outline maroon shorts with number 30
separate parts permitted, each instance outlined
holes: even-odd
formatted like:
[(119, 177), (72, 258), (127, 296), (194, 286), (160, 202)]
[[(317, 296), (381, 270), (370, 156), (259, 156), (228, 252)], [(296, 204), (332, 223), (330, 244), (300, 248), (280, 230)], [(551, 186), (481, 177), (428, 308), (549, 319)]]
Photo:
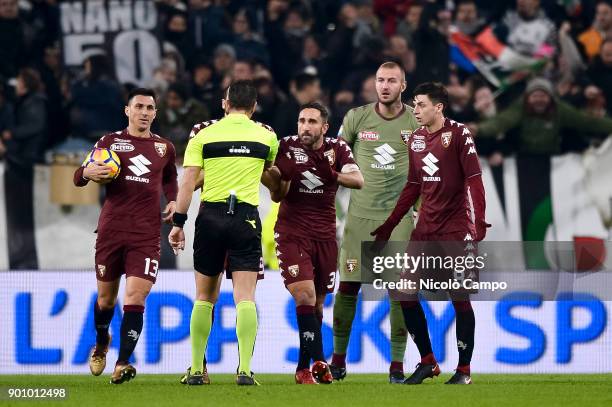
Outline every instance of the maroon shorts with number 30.
[(96, 241), (95, 254), (95, 266), (96, 276), (99, 281), (110, 282), (120, 278), (123, 273), (128, 277), (134, 276), (149, 280), (155, 283), (159, 267), (160, 251), (160, 236), (147, 236), (128, 232), (112, 231), (99, 231)]
[(302, 238), (294, 235), (285, 235), (281, 233), (275, 233), (276, 249), (280, 267), (285, 286), (301, 281), (310, 280), (314, 281), (316, 293), (332, 293), (335, 286), (338, 249), (337, 244), (335, 240), (323, 241)]

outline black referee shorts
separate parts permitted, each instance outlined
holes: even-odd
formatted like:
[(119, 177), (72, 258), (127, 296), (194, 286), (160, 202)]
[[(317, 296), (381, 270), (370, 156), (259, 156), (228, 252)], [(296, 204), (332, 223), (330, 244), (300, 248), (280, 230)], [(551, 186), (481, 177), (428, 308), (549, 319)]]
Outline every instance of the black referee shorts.
[(228, 205), (224, 203), (210, 202), (202, 202), (195, 224), (195, 232), (193, 248), (194, 264), (195, 270), (207, 276), (216, 276), (226, 270), (229, 278), (232, 271), (250, 271), (263, 273), (263, 266), (261, 240), (262, 227), (257, 207), (244, 203), (237, 203), (233, 215), (227, 214)]

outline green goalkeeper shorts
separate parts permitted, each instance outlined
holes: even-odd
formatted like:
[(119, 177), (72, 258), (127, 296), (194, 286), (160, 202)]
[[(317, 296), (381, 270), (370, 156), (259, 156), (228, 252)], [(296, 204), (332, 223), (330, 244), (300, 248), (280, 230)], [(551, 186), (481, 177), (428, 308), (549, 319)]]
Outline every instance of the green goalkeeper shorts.
[[(373, 241), (373, 236), (369, 235), (385, 221), (365, 219), (347, 214), (339, 260), (340, 282), (368, 282), (362, 280), (361, 271), (361, 245), (363, 241)], [(408, 242), (414, 227), (411, 210), (394, 230), (391, 236), (391, 241), (403, 241)]]

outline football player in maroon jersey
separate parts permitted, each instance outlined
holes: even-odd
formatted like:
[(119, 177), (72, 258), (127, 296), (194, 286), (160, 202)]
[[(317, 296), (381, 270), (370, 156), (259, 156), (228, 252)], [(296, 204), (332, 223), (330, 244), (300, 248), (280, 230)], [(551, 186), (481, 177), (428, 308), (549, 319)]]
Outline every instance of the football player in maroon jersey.
[[(161, 218), (159, 210), (162, 191), (168, 203), (165, 209), (164, 221), (170, 222), (175, 209), (175, 202), (178, 188), (174, 146), (171, 142), (151, 132), (150, 128), (156, 114), (155, 94), (152, 90), (139, 88), (130, 92), (125, 112), (129, 123), (126, 129), (105, 135), (95, 144), (96, 148), (108, 148), (119, 155), (122, 168), (116, 179), (106, 185), (106, 197), (99, 217), (95, 250), (95, 267), (97, 280), (98, 296), (94, 308), (94, 316), (96, 331), (96, 345), (89, 359), (91, 374), (100, 375), (106, 366), (106, 356), (111, 340), (108, 329), (113, 317), (122, 273), (126, 275), (126, 283), (120, 339), (119, 354), (110, 383), (119, 384), (134, 378), (137, 370), (128, 363), (142, 330), (145, 301), (157, 277), (160, 254), (160, 234)], [(90, 181), (99, 182), (107, 180), (110, 176), (109, 168), (101, 163), (85, 164), (74, 173), (75, 186), (84, 186)]]
[[(336, 277), (337, 259), (335, 195), (339, 185), (349, 188), (361, 188), (364, 182), (363, 177), (353, 158), (352, 150), (344, 140), (324, 137), (329, 126), (327, 109), (319, 103), (310, 103), (301, 107), (298, 120), (298, 135), (285, 137), (281, 140), (275, 165), (280, 169), (281, 177), (280, 184), (272, 195), (273, 201), (281, 203), (275, 229), (276, 249), (282, 276), (286, 287), (295, 300), (300, 344), (300, 355), (295, 375), (296, 383), (301, 384), (331, 383), (333, 378), (323, 354), (321, 331), (324, 301), (327, 294), (333, 292)], [(310, 369), (311, 358), (314, 362)]]
[[(420, 196), (421, 200), (417, 225), (411, 236), (411, 242), (446, 242), (439, 245), (443, 251), (467, 242), (483, 240), (488, 226), (485, 220), (485, 197), (481, 174), (481, 170), (472, 135), (466, 126), (445, 117), (444, 111), (448, 106), (448, 93), (441, 83), (422, 83), (414, 90), (415, 118), (423, 126), (411, 134), (409, 141), (409, 171), (408, 180), (393, 211), (387, 220), (371, 234), (379, 241), (388, 241), (392, 232)], [(426, 378), (439, 375), (440, 370), (433, 354), (424, 313), (414, 291), (401, 303), (406, 325), (420, 352), (421, 360), (415, 372), (406, 380), (405, 384), (419, 384)], [(475, 318), (468, 294), (449, 292), (456, 314), (456, 330), (459, 361), (456, 372), (446, 384), (471, 384), (470, 365), (474, 344)]]

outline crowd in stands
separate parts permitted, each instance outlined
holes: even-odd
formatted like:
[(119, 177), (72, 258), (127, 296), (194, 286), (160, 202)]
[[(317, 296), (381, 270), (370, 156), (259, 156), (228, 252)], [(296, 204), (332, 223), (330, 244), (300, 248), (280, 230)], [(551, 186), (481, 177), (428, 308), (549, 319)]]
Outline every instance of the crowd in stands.
[[(221, 115), (222, 93), (234, 79), (253, 79), (259, 92), (255, 119), (271, 125), (280, 137), (295, 133), (299, 105), (319, 99), (331, 109), (330, 135), (335, 135), (347, 110), (376, 100), (374, 71), (384, 61), (395, 60), (405, 68), (408, 88), (403, 97), (410, 104), (413, 88), (422, 81), (440, 81), (448, 86), (451, 102), (446, 115), (469, 125), (477, 138), (480, 150), (495, 165), (511, 154), (553, 154), (584, 149), (595, 139), (602, 139), (612, 132), (612, 120), (606, 117), (612, 110), (612, 1), (544, 0), (162, 0), (156, 2), (158, 24), (156, 30), (162, 45), (161, 61), (147, 85), (158, 93), (158, 110), (155, 131), (175, 142), (179, 158), (184, 150), (192, 125)], [(62, 51), (61, 2), (54, 0), (0, 0), (0, 155), (10, 165), (27, 167), (43, 160), (45, 151), (77, 138), (92, 144), (105, 132), (118, 130), (127, 125), (123, 110), (127, 91), (137, 84), (119, 82), (108, 54), (90, 54), (78, 69), (65, 67)]]

